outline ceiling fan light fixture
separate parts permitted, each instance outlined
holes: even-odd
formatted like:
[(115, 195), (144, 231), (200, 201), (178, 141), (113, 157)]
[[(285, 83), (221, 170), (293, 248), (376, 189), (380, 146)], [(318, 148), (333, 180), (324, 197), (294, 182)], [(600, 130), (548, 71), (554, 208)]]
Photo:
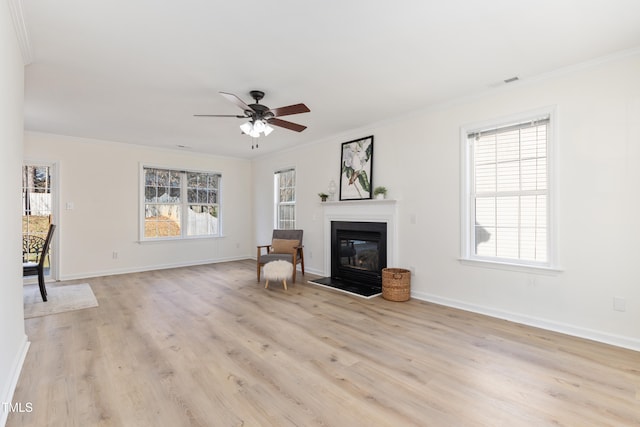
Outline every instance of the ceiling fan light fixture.
[(264, 121), (260, 120), (256, 120), (253, 125), (253, 129), (257, 132), (259, 133), (264, 132), (265, 128), (265, 124)]
[(247, 134), (252, 137), (254, 138), (258, 138), (260, 136), (260, 132), (258, 132), (255, 128), (255, 126), (252, 126), (251, 130)]
[(253, 130), (253, 127), (251, 122), (246, 122), (241, 125), (240, 126), (241, 131), (246, 134), (250, 134)]
[(242, 132), (254, 138), (260, 137), (261, 132), (265, 136), (269, 135), (274, 129), (270, 126), (263, 120), (252, 120), (239, 125)]

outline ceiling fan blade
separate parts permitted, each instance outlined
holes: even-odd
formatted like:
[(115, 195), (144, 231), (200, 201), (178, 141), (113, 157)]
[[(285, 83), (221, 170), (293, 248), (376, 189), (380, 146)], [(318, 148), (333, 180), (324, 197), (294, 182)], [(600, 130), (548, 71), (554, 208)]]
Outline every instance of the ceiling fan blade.
[(252, 111), (252, 108), (250, 107), (243, 101), (235, 95), (233, 94), (223, 92), (219, 92), (224, 98), (238, 106), (240, 108), (244, 111)]
[(272, 109), (269, 110), (277, 117), (296, 114), (310, 112), (310, 110), (304, 103), (301, 103), (293, 105)]
[(268, 123), (272, 125), (282, 127), (291, 130), (299, 132), (301, 132), (306, 129), (306, 126), (283, 120), (276, 118), (272, 118), (267, 120)]
[(235, 115), (220, 115), (202, 114), (194, 114), (194, 117), (228, 117), (243, 118), (247, 118), (247, 116)]

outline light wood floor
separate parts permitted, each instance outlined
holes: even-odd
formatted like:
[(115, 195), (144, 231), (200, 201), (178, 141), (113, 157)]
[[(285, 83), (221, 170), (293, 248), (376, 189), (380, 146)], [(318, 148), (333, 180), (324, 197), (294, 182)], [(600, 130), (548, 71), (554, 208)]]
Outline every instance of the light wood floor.
[(640, 426), (640, 353), (582, 340), (415, 300), (394, 303), (380, 298), (364, 300), (305, 283), (302, 277), (286, 291), (275, 283), (267, 290), (255, 281), (255, 262), (245, 261), (89, 279), (100, 307), (26, 320), (26, 328), (31, 344), (13, 401), (32, 404), (33, 412), (11, 413), (6, 426), (395, 426)]

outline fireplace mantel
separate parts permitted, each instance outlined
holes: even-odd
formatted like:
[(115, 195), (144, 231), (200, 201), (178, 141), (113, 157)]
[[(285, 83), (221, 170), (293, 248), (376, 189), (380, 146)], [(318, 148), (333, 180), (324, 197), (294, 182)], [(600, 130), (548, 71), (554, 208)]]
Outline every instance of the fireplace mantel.
[(391, 199), (365, 199), (363, 200), (353, 200), (335, 201), (331, 201), (321, 202), (322, 205), (327, 206), (342, 206), (344, 207), (354, 205), (362, 206), (381, 205), (396, 205), (398, 201)]
[(339, 221), (383, 222), (387, 224), (387, 266), (392, 267), (397, 266), (398, 258), (397, 229), (397, 208), (398, 204), (396, 200), (386, 199), (369, 199), (365, 200), (335, 201), (322, 202), (324, 222), (323, 221), (324, 249), (324, 275), (330, 275), (331, 271), (331, 221)]

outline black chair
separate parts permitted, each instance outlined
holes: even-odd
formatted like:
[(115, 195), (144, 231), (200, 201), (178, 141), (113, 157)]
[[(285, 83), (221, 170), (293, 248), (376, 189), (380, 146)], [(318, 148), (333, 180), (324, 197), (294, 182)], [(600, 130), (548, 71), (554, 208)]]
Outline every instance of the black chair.
[(272, 244), (257, 246), (257, 279), (260, 283), (261, 269), (266, 263), (277, 260), (283, 260), (293, 263), (292, 283), (296, 281), (296, 265), (300, 262), (302, 274), (305, 275), (304, 264), (304, 258), (302, 241), (303, 235), (303, 230), (280, 230), (274, 229), (272, 237)]
[(54, 231), (56, 227), (54, 224), (50, 224), (46, 239), (45, 239), (41, 250), (38, 255), (37, 262), (31, 261), (23, 262), (23, 276), (27, 276), (38, 275), (38, 283), (43, 301), (47, 302), (47, 295), (44, 278), (44, 263), (47, 256)]

